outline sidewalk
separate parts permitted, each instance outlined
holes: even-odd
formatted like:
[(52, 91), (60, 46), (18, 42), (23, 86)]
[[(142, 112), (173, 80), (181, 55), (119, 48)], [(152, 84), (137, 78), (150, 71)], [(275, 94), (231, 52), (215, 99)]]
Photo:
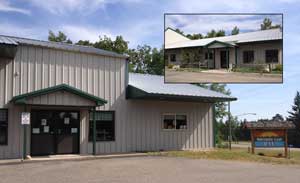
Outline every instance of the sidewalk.
[(148, 154), (146, 153), (128, 153), (124, 154), (117, 154), (97, 155), (79, 155), (75, 154), (59, 155), (42, 156), (32, 157), (29, 159), (24, 160), (20, 159), (10, 159), (0, 160), (0, 166), (3, 165), (10, 165), (24, 163), (46, 162), (53, 161), (81, 161), (88, 160), (101, 159), (120, 158), (140, 157), (144, 156), (148, 156)]

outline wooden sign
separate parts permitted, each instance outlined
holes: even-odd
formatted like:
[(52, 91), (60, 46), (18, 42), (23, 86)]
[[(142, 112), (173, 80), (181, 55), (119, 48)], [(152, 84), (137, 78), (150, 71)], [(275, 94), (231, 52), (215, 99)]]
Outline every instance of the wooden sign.
[(270, 129), (252, 129), (251, 132), (252, 150), (253, 155), (255, 150), (255, 148), (267, 148), (284, 147), (285, 151), (285, 157), (287, 157), (287, 130), (285, 129), (278, 129), (274, 130)]

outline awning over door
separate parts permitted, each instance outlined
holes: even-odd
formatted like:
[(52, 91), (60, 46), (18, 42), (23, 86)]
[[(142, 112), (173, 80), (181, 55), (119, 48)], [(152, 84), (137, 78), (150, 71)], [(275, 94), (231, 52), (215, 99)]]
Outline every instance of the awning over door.
[(237, 46), (233, 43), (225, 42), (224, 42), (216, 40), (213, 41), (205, 45), (205, 46), (203, 47), (212, 49), (215, 48), (229, 48)]
[(72, 106), (86, 106), (90, 107), (101, 106), (107, 103), (107, 101), (103, 99), (83, 91), (65, 84), (62, 84), (46, 88), (23, 94), (13, 97), (11, 101), (12, 102), (16, 104), (41, 105), (51, 105)]

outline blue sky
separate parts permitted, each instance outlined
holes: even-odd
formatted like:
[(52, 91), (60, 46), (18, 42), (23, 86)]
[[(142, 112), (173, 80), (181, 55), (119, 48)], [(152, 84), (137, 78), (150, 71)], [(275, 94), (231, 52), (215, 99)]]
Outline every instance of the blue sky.
[(229, 15), (223, 14), (214, 15), (192, 14), (180, 14), (182, 15), (167, 14), (165, 17), (165, 28), (170, 27), (174, 29), (178, 28), (186, 34), (200, 33), (205, 36), (206, 34), (213, 29), (216, 30), (224, 30), (226, 35), (230, 35), (232, 30), (235, 25), (240, 29), (240, 33), (260, 30), (260, 24), (263, 22), (264, 18), (270, 18), (274, 26), (278, 24), (282, 26), (282, 15), (278, 14), (278, 15), (273, 14), (257, 15), (259, 14), (253, 15), (248, 15), (244, 14), (232, 15), (234, 14)]
[(143, 0), (39, 0), (0, 0), (0, 34), (19, 36), (47, 40), (48, 30), (58, 31), (62, 30), (73, 40), (85, 39), (93, 41), (97, 40), (99, 35), (107, 35), (113, 37), (117, 35), (121, 35), (130, 42), (130, 47), (134, 47), (140, 44), (147, 44), (152, 46), (159, 47), (163, 44), (164, 17), (163, 13), (212, 13), (216, 12), (253, 13), (284, 13), (284, 84), (231, 84), (227, 86), (231, 89), (233, 95), (240, 99), (236, 102), (232, 102), (232, 111), (235, 116), (244, 113), (257, 113), (257, 116), (246, 116), (242, 117), (250, 120), (270, 117), (277, 113), (287, 116), (287, 111), (290, 110), (293, 99), (297, 90), (300, 90), (300, 50), (299, 48), (300, 38), (299, 34), (300, 30), (300, 0), (251, 0), (247, 1), (235, 0), (212, 0), (208, 1), (193, 0), (189, 1), (185, 0), (155, 0), (151, 1)]

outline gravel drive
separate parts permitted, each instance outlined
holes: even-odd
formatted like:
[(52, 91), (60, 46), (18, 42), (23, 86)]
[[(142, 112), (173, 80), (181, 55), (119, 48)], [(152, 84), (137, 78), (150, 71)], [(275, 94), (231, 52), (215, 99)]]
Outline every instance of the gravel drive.
[(280, 74), (265, 75), (261, 75), (257, 73), (238, 73), (234, 72), (224, 73), (218, 73), (198, 72), (176, 71), (174, 71), (166, 70), (165, 75), (165, 82), (178, 83), (205, 83), (209, 82), (230, 83), (247, 83), (245, 82), (254, 83), (281, 83), (282, 81), (282, 75)]
[(218, 183), (216, 182), (229, 183), (239, 182), (246, 183), (271, 183), (298, 182), (300, 178), (300, 166), (286, 165), (276, 165), (255, 163), (223, 161), (219, 160), (206, 160), (170, 157), (140, 157), (136, 158), (104, 159), (82, 161), (67, 161), (30, 163), (14, 165), (6, 165), (0, 166), (0, 183), (16, 183), (20, 182), (29, 183), (48, 183), (52, 182), (59, 183), (72, 183), (83, 182), (87, 183), (112, 182), (132, 183), (165, 182), (179, 183), (186, 182), (197, 183), (201, 182), (210, 183)]

